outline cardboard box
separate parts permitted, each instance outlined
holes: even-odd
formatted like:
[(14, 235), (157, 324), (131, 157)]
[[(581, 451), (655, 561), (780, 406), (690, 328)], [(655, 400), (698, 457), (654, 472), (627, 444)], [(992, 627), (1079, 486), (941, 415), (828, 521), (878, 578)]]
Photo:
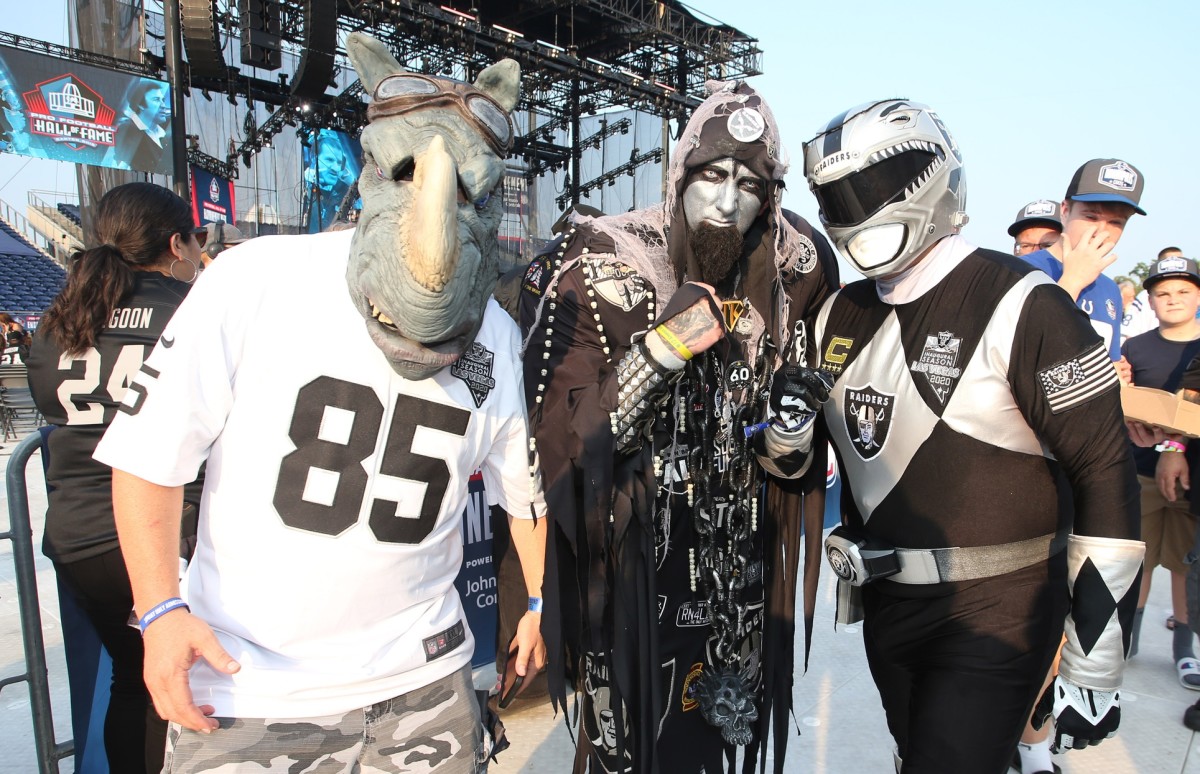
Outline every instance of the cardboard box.
[(1200, 437), (1200, 404), (1191, 403), (1165, 391), (1151, 388), (1122, 386), (1121, 391), (1122, 406), (1125, 417), (1160, 427), (1172, 433), (1180, 433), (1192, 437)]

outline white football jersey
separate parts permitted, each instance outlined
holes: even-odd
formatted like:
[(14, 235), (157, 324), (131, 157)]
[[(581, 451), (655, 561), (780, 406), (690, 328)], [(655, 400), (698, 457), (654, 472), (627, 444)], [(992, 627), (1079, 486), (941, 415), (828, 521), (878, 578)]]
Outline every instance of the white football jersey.
[(352, 304), (344, 277), (353, 232), (260, 238), (226, 252), (197, 282), (128, 391), (124, 406), (97, 449), (95, 459), (162, 486), (188, 483), (208, 461), (196, 552), (185, 578), (183, 596), (243, 668), (229, 677), (200, 662), (191, 671), (191, 687), (196, 704), (212, 704), (220, 716), (299, 718), (343, 713), (426, 685), (468, 664), (474, 645), (453, 583), (463, 555), (459, 528), (471, 473), (481, 469), (489, 501), (516, 517), (531, 516), (527, 429), (517, 327), (492, 299), (475, 343), (459, 363), (419, 382), (399, 377), (369, 337), (364, 320)]
[(1158, 320), (1149, 303), (1147, 290), (1141, 290), (1135, 298), (1123, 311), (1120, 332), (1122, 343), (1128, 339), (1154, 329), (1158, 326)]

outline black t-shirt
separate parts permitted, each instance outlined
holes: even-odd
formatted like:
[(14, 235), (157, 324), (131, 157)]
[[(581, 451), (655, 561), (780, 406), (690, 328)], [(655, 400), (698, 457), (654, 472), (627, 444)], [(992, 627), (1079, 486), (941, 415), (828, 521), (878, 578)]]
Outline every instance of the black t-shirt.
[[(42, 551), (53, 560), (64, 563), (88, 558), (118, 547), (111, 501), (111, 468), (91, 459), (96, 446), (118, 410), (126, 389), (159, 338), (166, 325), (191, 286), (157, 273), (137, 272), (133, 291), (113, 310), (106, 328), (99, 335), (94, 348), (66, 361), (50, 335), (36, 336), (28, 362), (30, 386), (38, 409), (55, 429), (48, 438), (49, 456), (47, 478), (50, 494)], [(201, 478), (185, 489), (185, 500), (199, 503)]]
[[(1185, 370), (1200, 353), (1200, 339), (1189, 341), (1172, 341), (1162, 337), (1160, 330), (1156, 329), (1126, 340), (1122, 348), (1122, 353), (1130, 363), (1133, 371), (1133, 385), (1161, 389), (1172, 393), (1181, 388)], [(1134, 446), (1134, 455), (1139, 475), (1154, 477), (1159, 453), (1152, 448)]]

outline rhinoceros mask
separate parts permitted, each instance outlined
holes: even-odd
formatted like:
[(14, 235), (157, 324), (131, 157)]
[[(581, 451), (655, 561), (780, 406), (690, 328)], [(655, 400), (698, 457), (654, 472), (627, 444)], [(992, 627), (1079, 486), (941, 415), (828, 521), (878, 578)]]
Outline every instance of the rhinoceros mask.
[(498, 228), (502, 215), (503, 157), (511, 145), (513, 130), (509, 115), (519, 97), (519, 65), (508, 59), (486, 68), (473, 84), (406, 72), (381, 41), (355, 32), (346, 41), (347, 51), (369, 97), (369, 123), (361, 135), (363, 166), (358, 188), (364, 205), (352, 244), (346, 279), (353, 302), (363, 316), (370, 336), (399, 374), (409, 379), (424, 379), (456, 361), (474, 340), (499, 272)]

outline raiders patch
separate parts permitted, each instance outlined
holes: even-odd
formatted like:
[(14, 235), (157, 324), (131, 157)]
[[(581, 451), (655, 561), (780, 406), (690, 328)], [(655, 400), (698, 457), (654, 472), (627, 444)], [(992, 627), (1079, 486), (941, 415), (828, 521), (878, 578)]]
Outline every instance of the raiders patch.
[(529, 265), (522, 284), (523, 290), (535, 296), (540, 297), (544, 291), (545, 285), (549, 272), (542, 258), (535, 258)]
[(583, 669), (583, 706), (580, 716), (581, 731), (592, 744), (594, 753), (604, 772), (612, 773), (632, 771), (632, 753), (627, 744), (622, 752), (617, 745), (618, 733), (617, 722), (621, 723), (620, 734), (625, 740), (630, 738), (629, 718), (627, 709), (613, 693), (607, 664), (599, 654), (585, 653)]
[(845, 392), (844, 407), (844, 417), (848, 436), (855, 451), (862, 460), (867, 461), (879, 455), (887, 441), (895, 407), (895, 395), (877, 391), (869, 383), (862, 387), (848, 387)]
[(1103, 343), (1097, 343), (1093, 348), (1078, 357), (1037, 372), (1038, 382), (1049, 404), (1052, 413), (1057, 414), (1085, 402), (1119, 384), (1119, 380), (1110, 360), (1107, 349)]
[(591, 273), (592, 286), (602, 299), (626, 312), (631, 311), (647, 297), (649, 287), (647, 281), (633, 269), (622, 263), (591, 258), (588, 262)]
[(451, 367), (451, 374), (465, 382), (471, 393), (477, 408), (479, 408), (495, 386), (495, 381), (492, 377), (494, 357), (492, 352), (476, 341)]
[(668, 599), (666, 595), (658, 595), (657, 599), (658, 607), (658, 616), (659, 620), (661, 620), (665, 611)]
[(818, 261), (818, 256), (816, 247), (810, 238), (803, 234), (798, 234), (797, 269), (800, 272), (806, 274), (812, 272), (817, 265)]
[(758, 140), (764, 133), (766, 126), (765, 121), (762, 116), (757, 110), (747, 107), (742, 107), (732, 113), (727, 120), (727, 128), (731, 136), (740, 143), (749, 143)]
[(923, 373), (940, 401), (944, 404), (951, 389), (962, 373), (962, 369), (956, 366), (961, 346), (961, 338), (948, 331), (943, 331), (933, 335), (927, 335), (923, 351), (917, 360), (910, 365), (910, 370), (915, 373)]
[(434, 660), (456, 649), (465, 642), (465, 627), (461, 620), (452, 625), (449, 629), (422, 640), (423, 649), (427, 662)]

